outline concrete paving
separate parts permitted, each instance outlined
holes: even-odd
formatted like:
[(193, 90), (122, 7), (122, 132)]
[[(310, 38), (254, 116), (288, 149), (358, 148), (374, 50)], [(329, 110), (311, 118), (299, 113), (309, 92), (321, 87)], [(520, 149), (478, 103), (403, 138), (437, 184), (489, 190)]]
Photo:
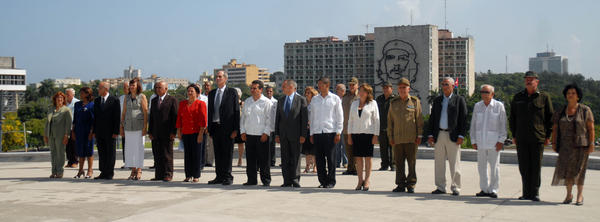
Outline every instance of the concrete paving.
[[(550, 187), (554, 167), (543, 167), (542, 172), (541, 202), (521, 201), (516, 199), (521, 193), (521, 184), (517, 166), (513, 164), (501, 164), (501, 183), (498, 199), (477, 198), (473, 195), (479, 191), (476, 163), (468, 161), (461, 162), (462, 186), (461, 196), (441, 195), (430, 195), (434, 188), (433, 175), (433, 160), (420, 158), (417, 162), (418, 183), (415, 194), (397, 193), (390, 192), (394, 187), (394, 171), (373, 171), (370, 192), (354, 191), (357, 181), (356, 176), (340, 176), (342, 169), (338, 169), (337, 186), (333, 189), (317, 189), (318, 182), (315, 174), (303, 174), (301, 182), (302, 188), (279, 188), (282, 180), (280, 167), (272, 169), (273, 187), (247, 187), (240, 185), (246, 181), (245, 167), (234, 167), (234, 186), (206, 185), (207, 181), (214, 178), (214, 167), (206, 168), (199, 183), (183, 183), (183, 160), (176, 158), (174, 183), (148, 181), (153, 177), (153, 170), (144, 169), (143, 181), (126, 181), (129, 170), (116, 170), (115, 180), (105, 181), (70, 178), (76, 174), (76, 169), (65, 169), (65, 179), (48, 179), (50, 172), (50, 162), (0, 162), (0, 221), (222, 221), (518, 221), (596, 221), (600, 219), (600, 214), (597, 209), (600, 204), (600, 170), (587, 170), (584, 206), (565, 205), (559, 204), (565, 197), (565, 187)], [(374, 168), (379, 166), (380, 159), (374, 158)], [(145, 166), (151, 166), (153, 161), (146, 159)], [(122, 166), (119, 160), (117, 166)]]

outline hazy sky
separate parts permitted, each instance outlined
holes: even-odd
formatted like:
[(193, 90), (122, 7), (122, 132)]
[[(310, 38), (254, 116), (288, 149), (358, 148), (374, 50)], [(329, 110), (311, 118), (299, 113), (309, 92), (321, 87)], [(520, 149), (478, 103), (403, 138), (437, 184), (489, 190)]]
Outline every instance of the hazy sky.
[[(285, 42), (303, 41), (312, 36), (335, 36), (345, 39), (347, 35), (365, 33), (367, 23), (371, 33), (373, 26), (409, 25), (413, 13), (413, 24), (433, 24), (444, 28), (444, 0), (323, 0), (171, 1), (64, 1), (0, 0), (0, 56), (16, 56), (17, 67), (28, 69), (28, 84), (48, 78), (78, 77), (84, 80), (121, 76), (124, 69), (130, 64), (142, 69), (144, 78), (153, 73), (168, 77), (185, 78), (195, 81), (204, 70), (210, 72), (233, 58), (267, 68), (272, 72), (283, 70), (283, 46)], [(569, 58), (569, 71), (600, 80), (600, 71), (596, 66), (600, 61), (600, 30), (599, 1), (589, 0), (585, 1), (543, 0), (534, 1), (512, 0), (447, 0), (447, 27), (457, 35), (471, 34), (475, 39), (475, 57), (476, 71), (505, 72), (505, 56), (508, 56), (509, 73), (528, 69), (528, 58), (546, 49), (547, 44), (556, 52)]]

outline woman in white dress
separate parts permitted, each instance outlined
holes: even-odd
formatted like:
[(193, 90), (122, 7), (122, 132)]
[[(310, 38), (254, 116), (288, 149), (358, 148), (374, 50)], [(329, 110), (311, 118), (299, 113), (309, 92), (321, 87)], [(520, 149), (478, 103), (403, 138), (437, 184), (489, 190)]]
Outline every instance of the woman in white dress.
[(128, 179), (133, 180), (141, 180), (141, 168), (143, 167), (144, 155), (144, 137), (146, 134), (146, 128), (148, 117), (148, 104), (145, 96), (142, 92), (142, 88), (139, 82), (139, 78), (134, 78), (129, 83), (129, 93), (122, 104), (123, 108), (121, 122), (121, 136), (125, 136), (125, 167), (132, 169), (131, 174)]

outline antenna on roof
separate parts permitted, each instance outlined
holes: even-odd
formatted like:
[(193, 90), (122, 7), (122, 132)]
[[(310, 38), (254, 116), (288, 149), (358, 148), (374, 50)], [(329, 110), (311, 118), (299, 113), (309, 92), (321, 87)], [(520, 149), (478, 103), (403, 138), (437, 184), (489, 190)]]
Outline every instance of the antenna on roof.
[(411, 8), (410, 13), (410, 25), (413, 25), (413, 11)]
[(447, 29), (447, 0), (444, 0), (444, 29)]

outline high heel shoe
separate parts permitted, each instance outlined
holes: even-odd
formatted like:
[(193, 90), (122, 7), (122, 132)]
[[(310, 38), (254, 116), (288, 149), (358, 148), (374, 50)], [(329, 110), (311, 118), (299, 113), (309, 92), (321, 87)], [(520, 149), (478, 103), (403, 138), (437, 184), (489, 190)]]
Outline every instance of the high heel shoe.
[(573, 198), (574, 197), (570, 197), (572, 198), (566, 199), (561, 203), (564, 204), (570, 204), (572, 202)]
[(81, 178), (82, 175), (83, 177), (84, 173), (83, 171), (79, 171), (76, 176), (72, 177), (76, 179)]
[(575, 204), (576, 206), (580, 206), (584, 205), (584, 199), (582, 196), (582, 200), (579, 202), (578, 200)]
[(369, 189), (369, 187), (364, 185), (366, 184), (365, 183), (367, 182), (363, 182), (363, 191), (368, 191)]
[(359, 183), (361, 184), (359, 185), (354, 189), (357, 191), (361, 190), (363, 188), (364, 184), (364, 182), (361, 182), (363, 183)]
[(88, 172), (86, 176), (83, 178), (88, 179), (89, 179), (93, 177), (93, 173), (92, 172)]
[(131, 172), (131, 173), (127, 180), (134, 180), (135, 179), (134, 172)]
[(141, 180), (142, 174), (142, 172), (140, 171), (138, 172), (137, 172), (134, 178), (134, 180)]

